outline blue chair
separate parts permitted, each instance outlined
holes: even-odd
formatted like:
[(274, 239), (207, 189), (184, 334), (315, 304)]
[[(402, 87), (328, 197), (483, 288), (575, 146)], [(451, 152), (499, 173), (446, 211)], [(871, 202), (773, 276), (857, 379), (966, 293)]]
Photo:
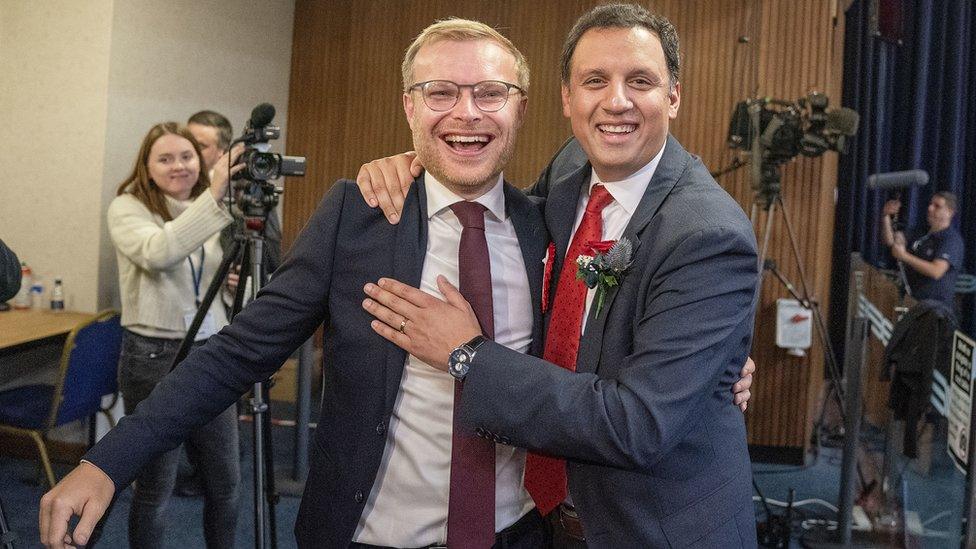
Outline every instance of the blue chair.
[(103, 412), (114, 427), (114, 419), (101, 403), (103, 396), (117, 393), (117, 370), (123, 332), (118, 311), (100, 312), (96, 317), (77, 326), (69, 333), (62, 352), (58, 376), (54, 385), (30, 385), (0, 392), (0, 430), (30, 436), (37, 446), (41, 461), (50, 486), (54, 486), (55, 478), (47, 452), (46, 441), (48, 432), (58, 426)]

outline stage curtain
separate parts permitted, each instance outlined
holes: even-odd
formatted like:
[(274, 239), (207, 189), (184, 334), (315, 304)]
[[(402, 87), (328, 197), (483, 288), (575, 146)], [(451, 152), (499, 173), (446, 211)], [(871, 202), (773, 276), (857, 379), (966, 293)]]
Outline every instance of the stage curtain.
[[(926, 206), (934, 191), (949, 190), (958, 195), (961, 204), (954, 221), (966, 241), (965, 273), (976, 273), (976, 4), (970, 0), (901, 0), (903, 15), (903, 36), (900, 44), (871, 35), (870, 22), (871, 0), (855, 0), (847, 9), (842, 103), (860, 113), (860, 130), (849, 153), (840, 159), (831, 294), (831, 336), (837, 349), (842, 349), (847, 305), (849, 253), (860, 252), (869, 263), (887, 268), (895, 265), (880, 237), (880, 217), (883, 204), (893, 193), (867, 189), (867, 177), (873, 173), (923, 168), (929, 175), (929, 186), (906, 189), (900, 194), (904, 207), (902, 217), (908, 227), (926, 228)], [(976, 327), (976, 309), (972, 295), (962, 301), (960, 313), (961, 328), (972, 336)], [(884, 10), (890, 2), (878, 1)]]

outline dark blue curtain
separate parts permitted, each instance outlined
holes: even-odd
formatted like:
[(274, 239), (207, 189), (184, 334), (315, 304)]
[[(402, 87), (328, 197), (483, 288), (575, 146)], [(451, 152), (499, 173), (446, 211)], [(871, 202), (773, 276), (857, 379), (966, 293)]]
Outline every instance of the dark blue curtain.
[[(860, 115), (860, 130), (849, 153), (840, 159), (831, 291), (830, 332), (837, 349), (842, 349), (846, 312), (850, 252), (860, 252), (868, 262), (885, 268), (894, 264), (880, 238), (880, 209), (890, 193), (867, 189), (866, 180), (869, 174), (919, 168), (929, 172), (929, 185), (902, 191), (903, 218), (908, 226), (926, 228), (926, 208), (931, 195), (938, 190), (953, 191), (961, 202), (954, 220), (966, 241), (965, 273), (976, 273), (976, 158), (976, 3), (972, 0), (903, 0), (904, 36), (900, 46), (869, 35), (870, 0), (855, 0), (846, 15), (843, 105), (855, 109)], [(962, 328), (972, 336), (976, 322), (972, 297), (964, 300), (960, 319)]]

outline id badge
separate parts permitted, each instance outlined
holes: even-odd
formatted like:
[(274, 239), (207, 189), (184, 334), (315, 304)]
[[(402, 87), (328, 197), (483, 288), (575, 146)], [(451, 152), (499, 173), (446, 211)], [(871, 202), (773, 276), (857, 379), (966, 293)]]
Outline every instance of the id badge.
[[(208, 311), (203, 320), (195, 337), (194, 341), (199, 341), (207, 339), (216, 333), (216, 324), (212, 313)], [(191, 311), (184, 314), (184, 321), (185, 329), (189, 330), (190, 327), (196, 314), (196, 311)]]

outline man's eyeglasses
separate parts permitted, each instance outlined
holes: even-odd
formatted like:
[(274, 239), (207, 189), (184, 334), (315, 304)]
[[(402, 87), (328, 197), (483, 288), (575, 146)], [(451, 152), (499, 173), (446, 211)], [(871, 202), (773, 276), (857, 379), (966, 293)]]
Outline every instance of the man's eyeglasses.
[(422, 94), (424, 102), (432, 111), (442, 112), (450, 110), (457, 104), (460, 97), (462, 88), (471, 88), (474, 103), (483, 112), (497, 112), (505, 106), (513, 90), (522, 94), (523, 90), (516, 85), (501, 81), (489, 80), (471, 84), (459, 84), (446, 80), (431, 80), (414, 84), (408, 88), (408, 92), (419, 88)]

